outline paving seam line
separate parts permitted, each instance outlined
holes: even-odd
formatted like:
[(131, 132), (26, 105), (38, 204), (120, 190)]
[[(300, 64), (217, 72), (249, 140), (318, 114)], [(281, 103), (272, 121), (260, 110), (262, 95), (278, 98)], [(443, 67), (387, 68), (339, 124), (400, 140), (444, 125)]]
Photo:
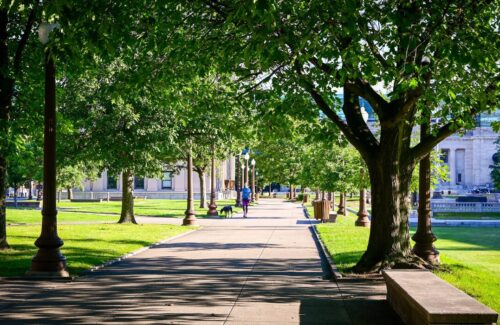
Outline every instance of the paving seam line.
[(310, 222), (310, 227), (312, 230), (313, 236), (320, 249), (320, 256), (324, 257), (327, 260), (330, 271), (333, 275), (335, 279), (341, 279), (342, 275), (338, 270), (334, 261), (333, 256), (329, 251), (320, 238), (320, 236), (317, 230), (315, 225), (312, 224), (310, 215), (305, 205), (303, 203), (302, 205), (304, 214), (306, 217)]
[(144, 247), (132, 252), (126, 254), (122, 256), (91, 268), (82, 272), (78, 278), (88, 275), (92, 274), (92, 273), (101, 269), (115, 264), (121, 261), (139, 254), (145, 251), (157, 246), (174, 240), (188, 235), (192, 233), (201, 229), (201, 228), (191, 230), (180, 234), (154, 243), (148, 246)]
[[(71, 282), (77, 280), (82, 277), (89, 275), (98, 270), (103, 268), (117, 263), (123, 260), (143, 252), (149, 249), (154, 247), (185, 236), (201, 229), (201, 228), (191, 230), (184, 233), (165, 239), (122, 256), (82, 272), (80, 276), (72, 276), (68, 278), (40, 278), (18, 277), (0, 277), (0, 282), (4, 281), (21, 280), (28, 280), (37, 281), (44, 280), (52, 282)], [(49, 288), (41, 288), (41, 292), (35, 293), (30, 294), (21, 301), (26, 301), (30, 300), (33, 296), (39, 295), (43, 292), (49, 292), (53, 289)], [(17, 302), (10, 302), (0, 307), (0, 311), (14, 306)]]
[[(312, 232), (314, 235), (315, 240), (319, 243), (319, 247), (321, 248), (322, 252), (328, 261), (331, 268), (331, 271), (334, 277), (338, 291), (342, 299), (342, 303), (345, 309), (351, 323), (354, 324), (352, 320), (353, 319), (346, 305), (347, 296), (345, 296), (337, 280), (341, 280), (343, 277), (341, 273), (338, 270), (332, 256), (333, 256), (326, 247), (321, 240), (318, 232), (317, 231), (316, 226), (311, 224)], [(305, 217), (310, 220), (311, 220), (309, 213), (305, 205), (303, 203), (302, 205)]]
[[(247, 284), (248, 280), (250, 276), (246, 276), (245, 280), (229, 312), (224, 321), (223, 325), (227, 323), (229, 318), (241, 295)], [(276, 229), (276, 226), (272, 231), (266, 243), (262, 249), (259, 255), (252, 266), (251, 272), (253, 272), (258, 262), (259, 262), (264, 251), (267, 247)]]

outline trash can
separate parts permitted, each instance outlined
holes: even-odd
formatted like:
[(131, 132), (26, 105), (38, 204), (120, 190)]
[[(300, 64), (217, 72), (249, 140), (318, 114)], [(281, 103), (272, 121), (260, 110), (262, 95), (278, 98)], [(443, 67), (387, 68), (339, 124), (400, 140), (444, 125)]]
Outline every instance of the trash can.
[(324, 199), (322, 200), (316, 201), (316, 205), (317, 215), (316, 219), (321, 220), (321, 222), (328, 222), (328, 221), (330, 217), (329, 213), (330, 211), (330, 201)]
[(308, 201), (308, 194), (303, 194), (303, 203), (307, 203)]
[(311, 203), (313, 207), (314, 215), (314, 219), (318, 220), (319, 218), (319, 214), (318, 209), (319, 211), (318, 205), (320, 201), (319, 200), (315, 200), (311, 202)]

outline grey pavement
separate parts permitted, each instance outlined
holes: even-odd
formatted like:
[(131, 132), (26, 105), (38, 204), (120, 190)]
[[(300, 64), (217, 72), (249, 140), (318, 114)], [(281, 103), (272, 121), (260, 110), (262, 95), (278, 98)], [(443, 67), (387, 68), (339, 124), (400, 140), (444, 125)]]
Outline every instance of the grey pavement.
[[(250, 209), (249, 218), (243, 219), (240, 214), (231, 219), (199, 219), (202, 229), (152, 248), (118, 263), (72, 281), (43, 281), (7, 280), (0, 283), (0, 323), (55, 323), (76, 324), (99, 323), (220, 324), (400, 324), (398, 319), (385, 302), (385, 286), (381, 278), (329, 280), (310, 229), (311, 221), (305, 219), (300, 205), (279, 200), (262, 199), (260, 204)], [(180, 219), (162, 218), (140, 218), (139, 222), (180, 223)]]

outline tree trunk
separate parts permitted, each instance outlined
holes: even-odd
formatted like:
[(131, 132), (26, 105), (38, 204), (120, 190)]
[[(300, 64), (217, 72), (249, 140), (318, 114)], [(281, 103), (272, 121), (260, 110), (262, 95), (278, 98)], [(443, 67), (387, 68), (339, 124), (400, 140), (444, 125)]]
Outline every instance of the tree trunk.
[(206, 199), (206, 188), (205, 175), (205, 171), (200, 169), (197, 169), (197, 173), (199, 177), (200, 187), (200, 208), (207, 208)]
[(8, 44), (10, 43), (9, 39), (9, 35), (7, 27), (8, 23), (7, 8), (2, 8), (0, 12), (0, 100), (0, 186), (0, 249), (8, 248), (6, 228), (6, 199), (7, 179), (6, 177), (8, 144), (10, 140), (9, 133), (10, 114), (13, 98), (15, 81), (9, 72), (9, 51)]
[[(398, 134), (394, 131), (392, 137), (393, 141), (386, 141), (387, 145), (381, 146), (380, 153), (384, 159), (373, 160), (368, 164), (372, 193), (371, 230), (367, 249), (360, 260), (354, 268), (354, 271), (359, 273), (374, 272), (388, 268), (414, 268), (421, 265), (421, 260), (412, 255), (409, 232), (409, 225), (410, 199), (409, 192), (411, 177), (414, 165), (404, 161), (404, 157), (408, 156), (407, 152), (397, 145)], [(385, 143), (382, 138), (381, 144)]]
[(345, 205), (346, 201), (346, 196), (345, 192), (341, 192), (340, 194), (339, 203), (338, 207), (337, 214), (344, 215), (344, 216), (348, 214), (346, 214), (346, 209)]
[(7, 249), (10, 248), (7, 241), (6, 218), (6, 160), (2, 157), (0, 157), (0, 250)]
[(132, 223), (137, 224), (134, 213), (134, 209), (133, 186), (133, 182), (134, 180), (132, 172), (127, 170), (123, 172), (122, 179), (122, 206), (120, 219), (117, 223)]
[(18, 188), (17, 186), (14, 186), (14, 205), (16, 209), (18, 206), (17, 194)]
[(32, 200), (33, 199), (32, 186), (33, 188), (32, 183), (32, 182), (30, 179), (29, 184), (29, 189), (28, 196), (28, 200)]
[(72, 200), (72, 190), (69, 186), (67, 189), (67, 198), (68, 200)]
[(269, 192), (269, 197), (271, 197), (272, 191), (272, 183), (269, 184), (269, 189), (268, 194)]
[(187, 171), (186, 169), (187, 175), (187, 208), (185, 212), (185, 217), (183, 220), (183, 225), (196, 225), (197, 221), (195, 214), (193, 200), (193, 185), (192, 174), (193, 170), (192, 151), (191, 142), (188, 149), (187, 162)]

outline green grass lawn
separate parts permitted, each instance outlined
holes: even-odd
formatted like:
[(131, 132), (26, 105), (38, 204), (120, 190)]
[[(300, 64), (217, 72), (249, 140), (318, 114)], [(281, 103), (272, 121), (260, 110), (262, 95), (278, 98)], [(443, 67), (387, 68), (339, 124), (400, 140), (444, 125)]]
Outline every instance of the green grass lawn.
[[(145, 216), (168, 217), (183, 217), (186, 209), (186, 200), (175, 200), (153, 199), (144, 200), (138, 199), (134, 203), (134, 210), (136, 215)], [(112, 213), (119, 214), (121, 211), (121, 202), (119, 201), (104, 202), (100, 203), (90, 202), (77, 202), (61, 201), (58, 205), (61, 210), (70, 211), (101, 213)], [(206, 215), (207, 209), (199, 208), (199, 201), (195, 201), (194, 204), (196, 213), (199, 217)], [(234, 205), (235, 201), (233, 200), (219, 200), (217, 202), (218, 210), (226, 205)], [(233, 207), (233, 212), (240, 212), (242, 209)]]
[[(67, 259), (68, 269), (71, 275), (77, 275), (81, 272), (95, 266), (161, 240), (177, 235), (196, 228), (171, 225), (146, 225), (97, 224), (93, 225), (59, 225), (59, 235), (65, 241), (61, 251)], [(40, 226), (17, 226), (8, 228), (8, 239), (11, 249), (4, 251), (0, 251), (0, 276), (23, 276), (31, 264), (31, 259), (38, 249), (33, 244), (40, 232)]]
[[(7, 224), (41, 223), (42, 217), (41, 210), (35, 209), (7, 208)], [(117, 222), (118, 220), (117, 216), (111, 215), (101, 215), (84, 213), (72, 212), (59, 211), (57, 216), (58, 218), (58, 222)]]
[[(436, 227), (432, 229), (438, 238), (436, 246), (441, 253), (440, 257), (443, 264), (441, 270), (434, 272), (440, 277), (478, 299), (498, 312), (500, 311), (500, 228), (442, 228)], [(339, 215), (335, 224), (321, 224), (317, 226), (321, 238), (332, 255), (339, 271), (346, 273), (359, 259), (366, 248), (370, 229), (358, 227), (354, 227), (355, 215), (350, 213), (345, 217)], [(312, 208), (307, 208), (311, 214)]]
[(460, 213), (435, 213), (433, 214), (433, 218), (438, 219), (447, 219), (468, 220), (500, 220), (500, 212), (477, 213), (472, 213), (462, 212)]

